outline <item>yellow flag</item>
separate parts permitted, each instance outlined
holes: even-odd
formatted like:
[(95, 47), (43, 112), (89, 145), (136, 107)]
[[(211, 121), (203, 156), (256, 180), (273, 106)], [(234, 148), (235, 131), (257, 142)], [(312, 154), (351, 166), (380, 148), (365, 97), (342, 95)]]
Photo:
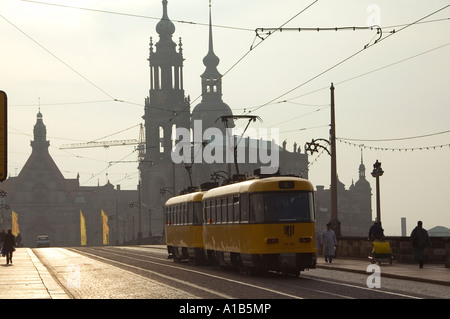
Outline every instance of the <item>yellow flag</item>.
[(81, 210), (80, 211), (80, 233), (81, 245), (84, 246), (87, 244), (87, 238), (86, 231), (85, 218)]
[(104, 245), (108, 245), (109, 243), (109, 232), (108, 221), (108, 217), (102, 208), (101, 212), (103, 228), (103, 243)]
[(15, 237), (16, 236), (20, 233), (18, 219), (18, 214), (16, 212), (12, 211), (12, 233)]

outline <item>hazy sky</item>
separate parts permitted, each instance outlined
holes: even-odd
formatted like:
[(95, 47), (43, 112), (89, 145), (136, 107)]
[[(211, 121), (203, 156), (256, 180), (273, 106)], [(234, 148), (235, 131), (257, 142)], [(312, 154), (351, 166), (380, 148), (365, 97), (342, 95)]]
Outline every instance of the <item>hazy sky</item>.
[[(408, 234), (420, 218), (427, 229), (440, 225), (450, 228), (450, 209), (448, 204), (450, 173), (450, 26), (449, 1), (304, 0), (212, 0), (214, 51), (220, 59), (219, 70), (223, 75), (223, 99), (236, 114), (254, 114), (262, 118), (263, 123), (255, 123), (253, 127), (279, 128), (280, 141), (287, 140), (288, 150), (297, 142), (303, 153), (305, 143), (318, 138), (328, 139), (330, 119), (330, 84), (334, 83), (335, 91), (338, 176), (347, 188), (357, 180), (362, 149), (366, 173), (373, 191), (372, 209), (375, 217), (375, 180), (370, 174), (374, 162), (379, 159), (385, 172), (381, 179), (381, 215), (386, 235), (400, 235), (400, 218), (406, 216)], [(138, 176), (136, 146), (60, 150), (61, 145), (99, 140), (137, 139), (150, 83), (148, 60), (150, 36), (155, 44), (159, 38), (154, 28), (162, 15), (161, 0), (112, 0), (42, 1), (0, 0), (0, 89), (8, 94), (9, 176), (17, 176), (31, 153), (30, 143), (39, 106), (46, 126), (51, 155), (66, 178), (75, 178), (78, 172), (82, 186), (105, 184), (107, 180), (123, 189), (135, 189)], [(192, 108), (201, 101), (201, 75), (205, 69), (202, 60), (208, 49), (208, 0), (169, 0), (168, 13), (176, 28), (173, 39), (177, 44), (182, 37), (184, 61), (184, 90), (191, 97)], [(316, 185), (330, 186), (330, 158), (326, 153), (310, 155), (309, 179)], [(373, 24), (381, 25), (382, 35), (373, 30), (307, 31), (287, 31), (260, 34), (265, 40), (256, 37), (255, 28), (292, 28), (365, 27)], [(49, 2), (78, 8), (54, 6)]]

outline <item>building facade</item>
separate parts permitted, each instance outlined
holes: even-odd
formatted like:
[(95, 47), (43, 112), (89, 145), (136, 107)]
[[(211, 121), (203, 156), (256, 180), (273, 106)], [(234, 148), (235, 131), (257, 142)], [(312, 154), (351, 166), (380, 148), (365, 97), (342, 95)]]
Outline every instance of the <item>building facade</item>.
[[(365, 167), (361, 156), (361, 163), (358, 170), (359, 177), (356, 183), (352, 183), (349, 189), (345, 189), (345, 185), (338, 180), (337, 184), (338, 202), (338, 219), (341, 225), (341, 234), (344, 236), (368, 236), (369, 229), (373, 223), (372, 219), (371, 192), (371, 187), (365, 176)], [(318, 185), (315, 193), (316, 215), (316, 228), (320, 233), (326, 229), (326, 225), (330, 220), (331, 195), (330, 190)]]
[(120, 190), (120, 185), (116, 188), (108, 182), (105, 186), (88, 187), (80, 186), (79, 176), (73, 179), (68, 179), (64, 177), (49, 153), (50, 142), (46, 137), (47, 130), (43, 120), (43, 115), (39, 110), (33, 132), (35, 138), (31, 142), (32, 152), (19, 174), (14, 177), (8, 177), (0, 186), (6, 196), (2, 198), (2, 215), (0, 228), (5, 229), (12, 228), (12, 214), (16, 214), (21, 240), (24, 246), (35, 247), (37, 235), (48, 235), (52, 246), (81, 246), (81, 213), (84, 220), (86, 239), (86, 245), (104, 245), (102, 213), (107, 217), (107, 243), (112, 244), (132, 239), (137, 229), (137, 208), (130, 207), (130, 203), (138, 201), (138, 190)]

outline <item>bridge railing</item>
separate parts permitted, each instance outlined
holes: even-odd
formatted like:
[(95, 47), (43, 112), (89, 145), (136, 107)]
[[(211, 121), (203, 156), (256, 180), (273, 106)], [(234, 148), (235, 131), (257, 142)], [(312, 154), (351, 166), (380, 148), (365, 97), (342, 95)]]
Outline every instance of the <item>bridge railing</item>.
[[(337, 257), (360, 258), (365, 258), (367, 259), (372, 249), (372, 242), (366, 238), (358, 237), (346, 237), (344, 236), (338, 239), (338, 245), (336, 251)], [(450, 237), (431, 237), (431, 246), (425, 250), (425, 261), (429, 263), (444, 264), (448, 267), (450, 267)], [(413, 263), (413, 249), (410, 241), (410, 237), (385, 237), (390, 242), (392, 255), (396, 261), (404, 263)]]

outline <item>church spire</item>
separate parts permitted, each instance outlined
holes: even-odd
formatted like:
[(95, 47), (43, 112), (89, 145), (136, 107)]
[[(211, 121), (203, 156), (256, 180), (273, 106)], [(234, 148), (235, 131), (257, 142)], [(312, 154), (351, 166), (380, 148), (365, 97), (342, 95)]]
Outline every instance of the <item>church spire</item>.
[(39, 106), (39, 110), (37, 114), (37, 118), (36, 123), (33, 130), (34, 136), (34, 140), (30, 142), (33, 149), (34, 150), (44, 150), (48, 149), (49, 143), (50, 142), (46, 140), (46, 127), (43, 122), (43, 117)]
[(365, 179), (365, 165), (363, 163), (363, 150), (361, 147), (361, 163), (359, 167), (359, 179)]
[(203, 75), (201, 76), (218, 78), (222, 75), (218, 72), (217, 68), (218, 64), (219, 64), (220, 60), (215, 54), (213, 48), (212, 22), (211, 11), (211, 2), (210, 0), (209, 7), (209, 47), (207, 55), (206, 55), (203, 60), (203, 64), (207, 67)]
[(211, 4), (211, 0), (210, 0), (209, 5), (209, 42), (208, 51), (207, 55), (203, 59), (203, 63), (206, 68), (204, 72), (201, 76), (202, 80), (202, 88), (203, 98), (208, 97), (206, 98), (214, 97), (217, 99), (221, 99), (222, 91), (222, 85), (221, 78), (222, 76), (217, 69), (220, 60), (214, 52), (213, 45), (212, 25)]
[[(211, 1), (209, 3), (209, 39), (207, 55), (203, 58), (203, 62), (206, 68), (204, 72), (201, 76), (202, 96), (202, 101), (193, 109), (191, 119), (191, 128), (196, 120), (202, 120), (202, 130), (204, 131), (209, 128), (220, 128), (225, 133), (225, 127), (221, 122), (216, 120), (222, 116), (231, 116), (232, 112), (230, 108), (222, 99), (222, 76), (217, 69), (220, 60), (214, 52), (213, 43)], [(232, 121), (228, 123), (228, 128), (234, 128), (234, 122)]]

